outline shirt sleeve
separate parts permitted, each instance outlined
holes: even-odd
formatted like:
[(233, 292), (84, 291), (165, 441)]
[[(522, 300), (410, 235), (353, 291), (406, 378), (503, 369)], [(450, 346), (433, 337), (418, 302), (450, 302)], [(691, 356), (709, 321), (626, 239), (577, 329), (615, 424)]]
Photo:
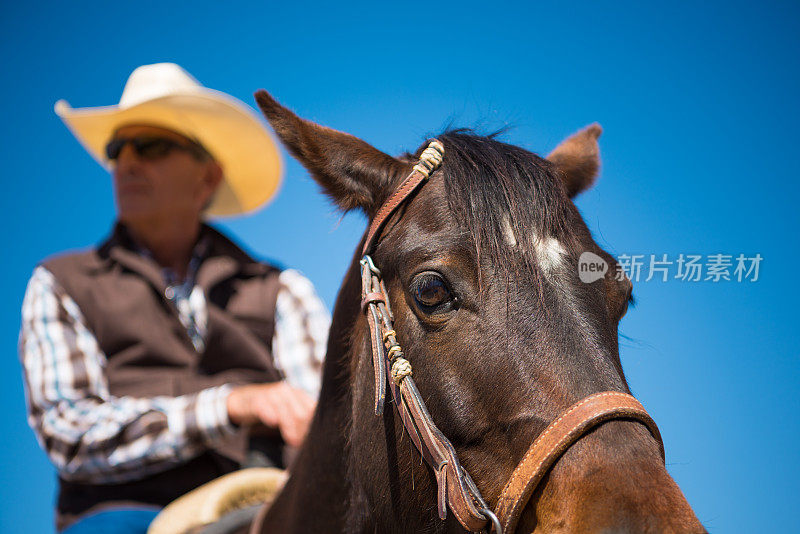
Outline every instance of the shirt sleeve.
[(104, 484), (131, 481), (165, 470), (198, 455), (217, 439), (235, 432), (228, 418), (226, 403), (230, 387), (225, 385), (178, 397), (137, 398), (128, 396), (118, 397), (110, 395), (105, 374), (106, 357), (86, 324), (76, 303), (59, 285), (51, 273), (43, 267), (36, 267), (28, 285), (23, 303), (20, 342), (20, 355), (26, 387), (29, 423), (62, 478), (72, 481)]
[(327, 339), (331, 321), (329, 312), (318, 296), (312, 283), (296, 270), (288, 269), (281, 272), (279, 279), (280, 284), (276, 304), (275, 331), (272, 344), (273, 356), (276, 366), (284, 374), (286, 382), (292, 386), (304, 390), (316, 399), (320, 388), (322, 364), (326, 351)]

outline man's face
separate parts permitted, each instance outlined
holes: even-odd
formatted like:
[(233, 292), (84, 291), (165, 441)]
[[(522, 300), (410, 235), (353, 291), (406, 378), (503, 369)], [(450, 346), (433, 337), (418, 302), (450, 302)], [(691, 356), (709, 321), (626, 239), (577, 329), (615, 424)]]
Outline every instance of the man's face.
[[(174, 148), (161, 157), (147, 158), (139, 156), (130, 142), (122, 148), (112, 172), (119, 220), (123, 222), (156, 223), (187, 217), (189, 221), (197, 220), (221, 180), (221, 169), (213, 159), (201, 160), (191, 152)], [(191, 142), (180, 134), (154, 126), (137, 125), (121, 127), (112, 138), (160, 137), (176, 141), (185, 147)]]

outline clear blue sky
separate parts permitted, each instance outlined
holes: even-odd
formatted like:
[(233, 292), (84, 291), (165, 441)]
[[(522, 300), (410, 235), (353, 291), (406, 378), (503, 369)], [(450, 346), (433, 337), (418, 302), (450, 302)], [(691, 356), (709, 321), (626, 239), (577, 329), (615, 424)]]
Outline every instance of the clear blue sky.
[[(449, 123), (493, 129), (512, 123), (506, 140), (545, 154), (570, 133), (595, 120), (603, 124), (603, 170), (598, 185), (577, 202), (599, 243), (615, 254), (762, 254), (758, 282), (702, 283), (641, 281), (635, 287), (639, 305), (622, 321), (622, 361), (633, 389), (659, 424), (666, 444), (668, 468), (710, 532), (788, 532), (797, 529), (798, 469), (798, 290), (798, 153), (800, 18), (797, 3), (670, 3), (657, 7), (640, 3), (554, 2), (513, 4), (459, 1), (409, 4), (390, 8), (379, 2), (318, 8), (308, 3), (157, 2), (3, 2), (0, 12), (3, 184), (0, 211), (7, 227), (2, 236), (3, 301), (0, 305), (0, 459), (0, 532), (46, 532), (51, 529), (55, 474), (26, 424), (17, 348), (19, 309), (27, 278), (37, 262), (51, 253), (94, 244), (109, 231), (114, 214), (109, 178), (72, 137), (51, 109), (60, 97), (77, 107), (116, 104), (128, 74), (140, 64), (174, 60), (205, 84), (253, 104), (252, 93), (262, 87), (305, 117), (356, 135), (393, 154), (411, 148)], [(287, 157), (287, 175), (279, 197), (265, 211), (220, 223), (257, 254), (299, 268), (313, 280), (329, 307), (364, 223), (357, 215), (340, 219), (299, 165)]]

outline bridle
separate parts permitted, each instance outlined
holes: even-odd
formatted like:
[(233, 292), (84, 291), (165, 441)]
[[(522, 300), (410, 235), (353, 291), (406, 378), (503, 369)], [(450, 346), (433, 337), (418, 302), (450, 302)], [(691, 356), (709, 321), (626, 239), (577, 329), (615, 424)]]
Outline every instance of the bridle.
[(376, 415), (382, 415), (385, 397), (385, 385), (388, 379), (394, 401), (404, 426), (415, 446), (435, 473), (438, 487), (438, 511), (440, 519), (445, 519), (448, 505), (464, 529), (474, 532), (484, 530), (510, 533), (514, 531), (524, 508), (542, 478), (567, 449), (590, 430), (607, 421), (614, 419), (635, 420), (644, 424), (659, 444), (662, 458), (664, 454), (663, 442), (656, 424), (634, 397), (623, 392), (607, 391), (593, 394), (575, 403), (554, 420), (535, 440), (513, 472), (501, 493), (494, 511), (488, 506), (471, 477), (459, 462), (455, 449), (434, 423), (423, 401), (412, 376), (412, 368), (397, 340), (389, 298), (379, 270), (370, 256), (376, 245), (380, 230), (388, 219), (428, 178), (442, 163), (445, 147), (437, 140), (432, 140), (409, 175), (380, 208), (370, 225), (363, 248), (361, 264), (362, 292), (362, 308), (366, 315), (370, 331), (375, 386), (374, 407)]

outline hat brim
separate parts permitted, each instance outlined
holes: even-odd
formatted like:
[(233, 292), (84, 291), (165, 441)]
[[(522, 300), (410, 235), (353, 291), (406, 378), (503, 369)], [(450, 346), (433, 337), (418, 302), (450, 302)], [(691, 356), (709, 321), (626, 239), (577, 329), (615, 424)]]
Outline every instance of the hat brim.
[(269, 130), (253, 111), (238, 100), (218, 91), (204, 88), (196, 92), (170, 95), (150, 100), (125, 108), (118, 106), (73, 109), (63, 99), (55, 104), (55, 111), (85, 148), (101, 165), (110, 170), (111, 166), (105, 155), (105, 146), (117, 129), (126, 125), (143, 124), (165, 128), (199, 141), (222, 167), (224, 179), (206, 211), (205, 216), (225, 216), (250, 212), (262, 206), (275, 195), (281, 182), (282, 172), (282, 160), (277, 145)]

